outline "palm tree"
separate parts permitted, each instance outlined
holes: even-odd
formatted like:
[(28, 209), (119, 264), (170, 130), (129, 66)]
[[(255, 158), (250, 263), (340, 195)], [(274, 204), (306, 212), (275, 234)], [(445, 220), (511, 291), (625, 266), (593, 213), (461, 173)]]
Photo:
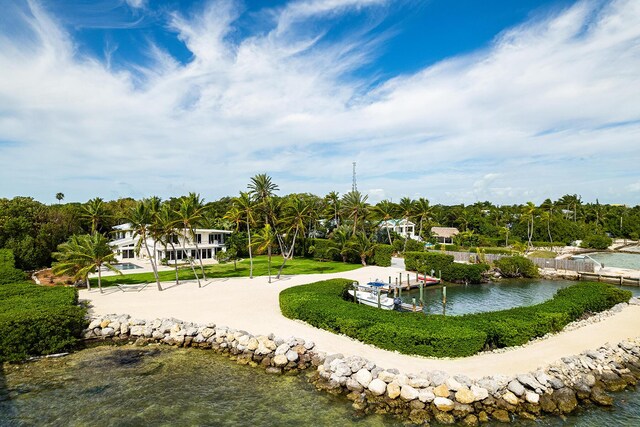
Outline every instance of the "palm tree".
[(532, 240), (534, 229), (534, 221), (535, 215), (537, 211), (537, 208), (533, 202), (527, 202), (527, 204), (523, 206), (522, 211), (522, 215), (521, 217), (523, 221), (526, 220), (527, 226), (528, 247), (532, 249)]
[(339, 220), (340, 202), (339, 193), (335, 191), (332, 191), (325, 196), (325, 200), (332, 211), (334, 222), (335, 227), (339, 226)]
[(232, 210), (229, 211), (225, 217), (233, 221), (233, 218), (237, 218), (237, 224), (239, 224), (240, 220), (246, 224), (248, 239), (248, 249), (250, 261), (250, 279), (253, 279), (253, 267), (252, 248), (250, 227), (255, 223), (254, 212), (255, 206), (248, 192), (240, 192), (240, 195), (233, 200)]
[(177, 251), (174, 240), (178, 233), (177, 227), (178, 221), (173, 210), (172, 211), (169, 204), (163, 204), (158, 212), (154, 216), (152, 227), (154, 233), (162, 243), (166, 254), (169, 244), (172, 250), (174, 263), (176, 284), (179, 285), (178, 259), (177, 255)]
[(286, 215), (283, 219), (284, 224), (287, 226), (287, 233), (292, 235), (292, 239), (290, 248), (283, 254), (283, 262), (279, 269), (277, 277), (279, 279), (282, 271), (288, 259), (292, 259), (294, 254), (296, 240), (300, 232), (304, 235), (307, 222), (311, 217), (312, 206), (309, 201), (296, 196), (289, 199), (286, 208)]
[(57, 192), (55, 196), (58, 201), (59, 205), (63, 199), (65, 197), (64, 193), (60, 192)]
[(505, 236), (505, 247), (508, 247), (509, 234), (510, 230), (508, 226), (503, 226), (505, 227), (501, 227), (499, 231), (500, 233), (500, 234)]
[(372, 240), (368, 238), (364, 232), (358, 232), (353, 236), (349, 242), (349, 249), (360, 257), (361, 262), (363, 266), (367, 266), (366, 262), (367, 258), (372, 256), (375, 250), (376, 244)]
[(338, 252), (341, 256), (343, 262), (347, 262), (347, 256), (349, 252), (349, 242), (352, 235), (352, 231), (347, 225), (343, 225), (338, 227), (333, 231), (331, 239), (337, 244), (337, 247), (333, 247), (328, 249), (327, 253)]
[(425, 220), (430, 222), (433, 210), (428, 199), (424, 198), (420, 198), (414, 202), (414, 208), (413, 215), (419, 219), (419, 231), (418, 235), (422, 238), (423, 225)]
[[(273, 230), (269, 224), (265, 224), (264, 228), (259, 232), (255, 235), (255, 239), (254, 244), (256, 246), (259, 253), (263, 253), (266, 251), (268, 255), (268, 283), (271, 283), (271, 269), (272, 249), (277, 246), (277, 239), (275, 234)], [(280, 272), (277, 277), (280, 278)]]
[(103, 199), (96, 197), (96, 198), (89, 200), (83, 207), (84, 212), (82, 216), (90, 220), (91, 224), (91, 234), (95, 234), (97, 232), (99, 225), (102, 220), (108, 216), (106, 210)]
[(279, 191), (279, 187), (274, 183), (272, 181), (271, 177), (266, 174), (258, 174), (251, 178), (248, 185), (249, 193), (253, 198), (257, 202), (261, 203), (265, 200), (273, 196), (275, 191)]
[(385, 226), (386, 230), (389, 244), (392, 245), (393, 243), (392, 238), (390, 232), (390, 225), (387, 221), (394, 219), (398, 209), (397, 205), (388, 200), (383, 200), (376, 205), (373, 209), (374, 213), (378, 216), (381, 222), (387, 222), (386, 227)]
[(150, 235), (150, 225), (152, 222), (152, 214), (148, 200), (142, 200), (137, 203), (135, 207), (130, 210), (128, 220), (133, 231), (133, 236), (138, 238), (136, 246), (136, 251), (139, 255), (142, 246), (144, 247), (152, 267), (157, 286), (159, 291), (162, 291), (158, 274), (157, 266), (155, 260), (155, 249), (154, 251), (154, 255), (151, 254), (147, 240)]
[(111, 263), (116, 260), (115, 254), (109, 244), (107, 238), (100, 234), (96, 233), (92, 235), (74, 235), (66, 242), (58, 246), (58, 252), (55, 252), (51, 255), (58, 261), (53, 264), (52, 268), (53, 274), (72, 274), (75, 280), (80, 279), (87, 281), (87, 289), (91, 289), (88, 278), (89, 273), (98, 272), (98, 285), (101, 293), (103, 292), (101, 286), (101, 271), (103, 266), (112, 271), (122, 275), (120, 270), (116, 269)]
[[(189, 193), (189, 195), (182, 198), (177, 211), (175, 211), (178, 217), (178, 222), (182, 225), (183, 233), (183, 250), (186, 254), (186, 242), (189, 238), (194, 242), (196, 255), (201, 268), (202, 277), (206, 280), (206, 277), (197, 241), (196, 228), (202, 218), (203, 205), (203, 201), (197, 193)], [(192, 257), (188, 256), (189, 263), (191, 264), (195, 275), (195, 271), (193, 267)], [(200, 288), (201, 286), (200, 281), (196, 275), (198, 282)]]
[(541, 219), (547, 223), (547, 230), (550, 242), (553, 243), (553, 241), (550, 228), (550, 224), (552, 216), (552, 212), (549, 210), (544, 210), (546, 211), (542, 211), (540, 215)]
[(362, 195), (359, 191), (355, 190), (344, 195), (342, 199), (343, 209), (347, 217), (351, 218), (353, 221), (353, 233), (355, 234), (359, 220), (364, 221), (369, 211), (369, 206), (367, 202), (368, 196), (366, 195)]
[[(398, 204), (398, 210), (405, 222), (407, 224), (415, 209), (414, 201), (407, 197), (402, 197)], [(403, 252), (406, 252), (406, 245), (409, 238), (409, 234), (405, 233), (405, 239), (404, 243)]]

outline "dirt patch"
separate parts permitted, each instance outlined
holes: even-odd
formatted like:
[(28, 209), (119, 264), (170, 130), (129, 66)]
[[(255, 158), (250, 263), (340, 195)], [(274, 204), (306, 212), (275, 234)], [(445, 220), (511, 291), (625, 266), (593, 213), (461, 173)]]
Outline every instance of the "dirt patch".
[(39, 271), (35, 274), (40, 283), (41, 284), (47, 286), (65, 286), (72, 285), (76, 282), (72, 276), (64, 275), (54, 275), (51, 269), (47, 269)]

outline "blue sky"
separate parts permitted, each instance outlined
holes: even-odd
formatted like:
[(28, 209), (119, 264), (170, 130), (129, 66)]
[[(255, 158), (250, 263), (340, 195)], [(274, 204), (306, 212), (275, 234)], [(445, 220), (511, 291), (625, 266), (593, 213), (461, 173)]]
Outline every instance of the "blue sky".
[(358, 186), (374, 202), (383, 198), (420, 197), (447, 204), (488, 200), (498, 203), (540, 201), (569, 193), (604, 202), (637, 204), (640, 194), (640, 42), (640, 6), (638, 1), (511, 0), (341, 0), (255, 1), (34, 0), (10, 2), (0, 19), (0, 198), (27, 194), (49, 203), (60, 190), (70, 199), (160, 196), (167, 197), (197, 191), (209, 200), (243, 191), (250, 176), (264, 172), (272, 174), (284, 193), (306, 191), (322, 195), (334, 190), (344, 193), (351, 188), (351, 161), (358, 162)]

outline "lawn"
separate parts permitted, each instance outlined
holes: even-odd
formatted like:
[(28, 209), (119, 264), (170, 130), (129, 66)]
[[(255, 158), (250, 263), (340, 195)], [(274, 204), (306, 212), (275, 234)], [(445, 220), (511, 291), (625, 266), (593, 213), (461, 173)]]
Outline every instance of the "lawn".
[(557, 255), (555, 252), (542, 250), (535, 250), (537, 251), (530, 252), (527, 256), (530, 258), (545, 258), (552, 259), (556, 257)]
[[(359, 268), (361, 264), (350, 264), (331, 261), (325, 262), (304, 258), (296, 258), (288, 261), (283, 270), (284, 275), (331, 273), (336, 273), (353, 270)], [(222, 264), (218, 264), (205, 266), (205, 271), (207, 278), (248, 277), (250, 268), (249, 258), (238, 262), (235, 271), (233, 262)], [(134, 284), (156, 282), (152, 272), (138, 273), (102, 277), (102, 286), (113, 286), (117, 284)], [(268, 256), (258, 256), (253, 259), (254, 266), (253, 271), (254, 276), (268, 276)], [(179, 267), (179, 280), (195, 280), (191, 267)], [(160, 282), (166, 282), (175, 281), (175, 270), (159, 271)], [(271, 274), (275, 277), (283, 259), (279, 256), (272, 258)], [(97, 286), (97, 278), (91, 278), (91, 284)], [(200, 277), (200, 266), (196, 263), (196, 271)]]

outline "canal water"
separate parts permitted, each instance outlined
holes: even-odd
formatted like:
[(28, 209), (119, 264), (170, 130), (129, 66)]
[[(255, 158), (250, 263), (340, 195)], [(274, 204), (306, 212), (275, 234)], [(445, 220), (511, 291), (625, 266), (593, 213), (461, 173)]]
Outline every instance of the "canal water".
[[(296, 376), (272, 376), (257, 368), (238, 365), (225, 357), (206, 350), (125, 346), (121, 347), (99, 347), (81, 351), (59, 359), (48, 359), (17, 365), (5, 365), (0, 380), (0, 426), (257, 426), (396, 426), (407, 425), (392, 417), (379, 415), (361, 416), (352, 409), (347, 399), (316, 391), (303, 374)], [(623, 392), (615, 395), (616, 403), (612, 410), (592, 408), (562, 420), (556, 417), (549, 417), (537, 422), (519, 422), (525, 426), (565, 426), (640, 425), (640, 392)]]
[(604, 252), (589, 254), (589, 256), (605, 266), (606, 267), (615, 267), (629, 269), (640, 270), (640, 254)]
[[(548, 280), (542, 279), (524, 280), (512, 279), (491, 283), (463, 285), (446, 285), (446, 315), (459, 315), (473, 313), (502, 310), (516, 307), (534, 305), (552, 298), (558, 290), (576, 283), (572, 281), (560, 280)], [(442, 298), (443, 294), (442, 286), (434, 286), (423, 289), (423, 298), (425, 302), (424, 312), (434, 314), (442, 314), (443, 310)], [(408, 292), (402, 292), (402, 298), (404, 302), (411, 304), (413, 297), (419, 304), (419, 290), (415, 289)], [(623, 287), (637, 296), (640, 295), (640, 287)]]

